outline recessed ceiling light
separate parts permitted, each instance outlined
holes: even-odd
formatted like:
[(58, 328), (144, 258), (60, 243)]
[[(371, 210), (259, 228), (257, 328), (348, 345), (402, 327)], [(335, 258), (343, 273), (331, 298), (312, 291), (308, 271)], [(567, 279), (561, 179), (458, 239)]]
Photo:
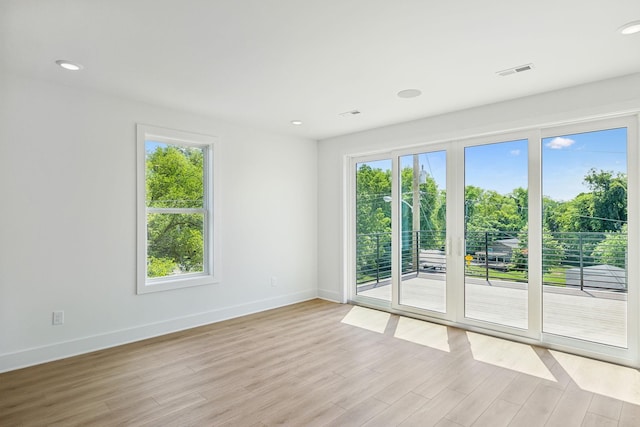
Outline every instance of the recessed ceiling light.
[(626, 24), (619, 28), (618, 31), (619, 32), (624, 35), (629, 35), (634, 34), (640, 32), (640, 21), (634, 21)]
[(401, 91), (397, 93), (397, 96), (401, 98), (414, 98), (419, 96), (423, 93), (420, 90), (416, 89), (407, 89)]
[(57, 59), (56, 64), (63, 68), (67, 70), (74, 71), (78, 71), (82, 69), (83, 67), (82, 65), (66, 60), (58, 60)]
[(292, 120), (291, 123), (293, 125), (302, 125), (303, 123), (302, 121), (298, 120)]

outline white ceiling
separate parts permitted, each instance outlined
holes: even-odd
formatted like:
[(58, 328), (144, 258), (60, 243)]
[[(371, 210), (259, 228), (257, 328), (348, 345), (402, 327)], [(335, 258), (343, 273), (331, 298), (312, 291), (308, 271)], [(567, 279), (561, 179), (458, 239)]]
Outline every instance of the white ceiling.
[[(615, 30), (623, 24), (640, 19), (640, 1), (636, 0), (175, 0), (0, 0), (0, 69), (71, 86), (88, 88), (211, 116), (228, 121), (314, 139), (339, 135), (632, 73), (640, 71), (640, 34), (622, 36)], [(496, 71), (532, 62), (535, 70), (506, 77), (497, 77)], [(67, 72), (54, 65), (56, 59), (69, 59), (85, 65), (81, 72)], [(410, 88), (422, 89), (423, 96), (411, 99), (397, 98), (396, 92)], [(338, 115), (353, 108), (362, 112), (358, 115)], [(295, 118), (305, 122), (300, 127), (289, 124)]]

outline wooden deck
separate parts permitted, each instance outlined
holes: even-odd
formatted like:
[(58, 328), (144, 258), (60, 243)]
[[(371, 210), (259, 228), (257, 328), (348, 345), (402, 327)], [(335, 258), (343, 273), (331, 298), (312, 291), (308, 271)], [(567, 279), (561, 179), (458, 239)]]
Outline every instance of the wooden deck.
[[(573, 289), (545, 286), (543, 293), (543, 318), (544, 332), (621, 347), (627, 347), (627, 308), (626, 293), (606, 291), (583, 291)], [(528, 315), (526, 284), (493, 280), (489, 282), (479, 279), (467, 278), (465, 285), (465, 316), (474, 319), (523, 329), (527, 329)], [(402, 282), (400, 292), (400, 304), (438, 312), (445, 312), (445, 287), (444, 274), (421, 274), (417, 277), (405, 278)], [(389, 283), (361, 292), (358, 294), (391, 302), (391, 287)]]

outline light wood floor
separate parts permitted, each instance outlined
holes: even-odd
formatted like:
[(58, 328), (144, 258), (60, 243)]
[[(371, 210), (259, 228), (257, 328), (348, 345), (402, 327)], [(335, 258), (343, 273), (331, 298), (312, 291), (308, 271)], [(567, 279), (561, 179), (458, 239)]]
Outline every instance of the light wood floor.
[(287, 425), (300, 426), (504, 426), (640, 426), (640, 374), (635, 370), (362, 308), (315, 300), (204, 327), (0, 375), (0, 426), (60, 425), (239, 426)]

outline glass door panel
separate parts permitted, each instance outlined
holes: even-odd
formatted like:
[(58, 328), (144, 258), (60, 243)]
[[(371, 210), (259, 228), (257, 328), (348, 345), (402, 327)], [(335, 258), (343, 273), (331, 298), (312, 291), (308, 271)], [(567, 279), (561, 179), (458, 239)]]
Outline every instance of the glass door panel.
[(464, 186), (465, 190), (464, 205), (465, 244), (464, 263), (465, 290), (464, 295), (464, 313), (467, 318), (523, 329), (528, 329), (528, 247), (528, 142), (527, 139), (465, 147), (464, 154)]
[(400, 228), (401, 278), (399, 284), (399, 304), (442, 313), (446, 312), (446, 272), (447, 266), (445, 249), (446, 241), (446, 151), (431, 152), (401, 156), (399, 160), (400, 170)]
[(391, 203), (392, 163), (390, 159), (380, 160), (357, 163), (355, 170), (356, 175), (355, 226), (355, 267), (356, 295), (392, 302), (391, 259)]
[(627, 197), (627, 128), (618, 128), (544, 138), (542, 144), (543, 225), (542, 267), (543, 271), (543, 332), (619, 347), (627, 348), (627, 294), (628, 288)]

